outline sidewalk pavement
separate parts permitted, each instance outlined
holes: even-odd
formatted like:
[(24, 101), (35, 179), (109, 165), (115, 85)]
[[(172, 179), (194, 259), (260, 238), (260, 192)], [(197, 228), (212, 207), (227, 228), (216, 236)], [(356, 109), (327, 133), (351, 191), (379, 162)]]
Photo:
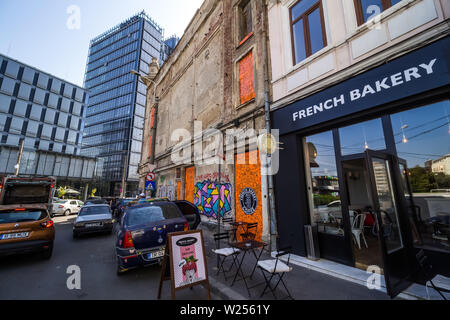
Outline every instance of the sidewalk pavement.
[[(294, 269), (285, 275), (284, 280), (288, 289), (295, 300), (390, 300), (389, 296), (381, 291), (371, 290), (364, 286), (292, 264), (289, 265)], [(217, 225), (203, 222), (199, 226), (203, 231), (208, 268), (208, 272), (211, 292), (221, 299), (228, 300), (273, 300), (274, 298), (270, 290), (267, 290), (263, 297), (260, 297), (265, 285), (265, 281), (261, 272), (257, 267), (253, 279), (246, 279), (249, 287), (254, 287), (250, 291), (251, 296), (249, 296), (243, 280), (237, 281), (231, 288), (231, 284), (236, 271), (236, 266), (227, 274), (227, 282), (222, 272), (217, 276), (217, 256), (211, 251), (217, 247), (213, 238), (213, 234), (217, 232)], [(245, 275), (250, 275), (256, 262), (254, 257), (251, 253), (246, 255), (242, 268)], [(278, 299), (282, 299), (287, 296), (281, 283), (275, 292)], [(269, 251), (264, 251), (260, 260), (272, 259)], [(231, 257), (228, 261), (229, 266), (232, 261)]]

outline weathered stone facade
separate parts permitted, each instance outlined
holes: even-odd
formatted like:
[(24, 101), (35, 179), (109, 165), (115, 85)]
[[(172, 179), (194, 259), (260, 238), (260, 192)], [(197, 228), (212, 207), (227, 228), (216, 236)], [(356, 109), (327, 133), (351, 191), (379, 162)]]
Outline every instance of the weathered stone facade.
[[(266, 36), (264, 18), (267, 15), (265, 1), (245, 0), (205, 0), (191, 21), (180, 41), (168, 60), (161, 68), (155, 79), (158, 100), (156, 130), (154, 160), (157, 183), (157, 196), (170, 196), (177, 199), (185, 199), (195, 203), (205, 217), (214, 220), (220, 215), (240, 216), (244, 220), (258, 222), (258, 235), (264, 238), (268, 236), (267, 189), (265, 185), (266, 177), (259, 174), (260, 164), (248, 165), (248, 171), (257, 174), (236, 176), (236, 164), (209, 164), (175, 165), (171, 159), (172, 150), (179, 141), (171, 141), (172, 133), (178, 129), (186, 129), (192, 137), (198, 132), (199, 120), (204, 131), (211, 128), (218, 129), (224, 133), (228, 129), (248, 129), (263, 130), (265, 126), (265, 115), (264, 110), (267, 73), (265, 52)], [(145, 175), (152, 167), (149, 161), (151, 132), (150, 128), (153, 100), (153, 84), (148, 89), (146, 119), (142, 151), (142, 157), (139, 172), (141, 177), (140, 188), (144, 189)], [(242, 214), (240, 199), (241, 189), (236, 189), (236, 183), (242, 189), (248, 184), (255, 190), (257, 205), (254, 214)], [(245, 16), (251, 31), (242, 39), (242, 11), (247, 9)], [(255, 147), (249, 147), (243, 153), (256, 152)], [(199, 153), (192, 157), (199, 161)], [(238, 154), (236, 150), (226, 152)], [(208, 144), (203, 141), (203, 148)], [(190, 171), (185, 169), (194, 166)]]

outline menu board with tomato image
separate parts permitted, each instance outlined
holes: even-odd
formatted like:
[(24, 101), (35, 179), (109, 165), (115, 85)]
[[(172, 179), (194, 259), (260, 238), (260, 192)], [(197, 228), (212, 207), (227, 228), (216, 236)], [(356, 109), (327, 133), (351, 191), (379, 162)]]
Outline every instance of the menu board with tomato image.
[(192, 231), (169, 233), (168, 235), (164, 258), (162, 265), (161, 278), (158, 293), (158, 299), (162, 298), (161, 297), (164, 280), (171, 280), (171, 285), (172, 299), (175, 299), (175, 291), (202, 284), (207, 288), (208, 299), (210, 299), (210, 290), (207, 271), (206, 258), (204, 250), (203, 235), (201, 230), (192, 230)]
[(178, 288), (192, 285), (198, 282), (206, 280), (206, 268), (204, 258), (202, 238), (200, 232), (193, 233), (190, 233), (171, 236), (172, 256), (172, 261), (174, 273), (174, 280), (175, 288)]

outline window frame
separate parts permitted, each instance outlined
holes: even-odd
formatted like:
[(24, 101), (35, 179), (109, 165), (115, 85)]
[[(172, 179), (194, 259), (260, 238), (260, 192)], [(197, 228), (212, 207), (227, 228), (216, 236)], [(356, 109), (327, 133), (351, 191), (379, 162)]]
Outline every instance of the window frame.
[[(364, 21), (364, 15), (362, 7), (361, 0), (353, 0), (355, 9), (358, 27), (368, 22), (369, 21)], [(393, 6), (391, 0), (380, 0), (382, 6), (380, 14), (388, 9)]]
[[(253, 9), (251, 0), (242, 0), (238, 7), (238, 41), (239, 45), (245, 42), (253, 33)], [(243, 30), (245, 24), (247, 31), (245, 35)]]
[(301, 61), (297, 62), (295, 53), (294, 32), (294, 25), (299, 21), (303, 19), (303, 28), (305, 43), (305, 58), (304, 60), (313, 55), (311, 52), (311, 42), (309, 28), (309, 24), (307, 18), (313, 11), (319, 8), (320, 16), (322, 31), (323, 48), (327, 47), (328, 44), (327, 39), (326, 28), (322, 0), (318, 0), (316, 4), (313, 5), (309, 8), (303, 13), (294, 21), (292, 19), (292, 10), (297, 4), (304, 0), (299, 0), (294, 3), (289, 9), (290, 32), (291, 34), (291, 44), (293, 63), (294, 66), (302, 62)]

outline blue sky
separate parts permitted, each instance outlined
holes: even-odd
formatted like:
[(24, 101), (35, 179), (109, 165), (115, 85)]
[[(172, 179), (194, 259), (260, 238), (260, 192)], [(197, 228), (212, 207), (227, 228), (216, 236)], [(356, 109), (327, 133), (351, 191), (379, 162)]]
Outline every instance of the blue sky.
[[(15, 59), (76, 84), (82, 86), (90, 39), (113, 27), (129, 17), (143, 10), (159, 25), (164, 29), (166, 37), (176, 34), (180, 38), (196, 11), (201, 5), (204, 0), (55, 0), (0, 0), (0, 52)], [(80, 10), (80, 29), (68, 29), (67, 22), (72, 16), (67, 11), (70, 6), (77, 6)]]

